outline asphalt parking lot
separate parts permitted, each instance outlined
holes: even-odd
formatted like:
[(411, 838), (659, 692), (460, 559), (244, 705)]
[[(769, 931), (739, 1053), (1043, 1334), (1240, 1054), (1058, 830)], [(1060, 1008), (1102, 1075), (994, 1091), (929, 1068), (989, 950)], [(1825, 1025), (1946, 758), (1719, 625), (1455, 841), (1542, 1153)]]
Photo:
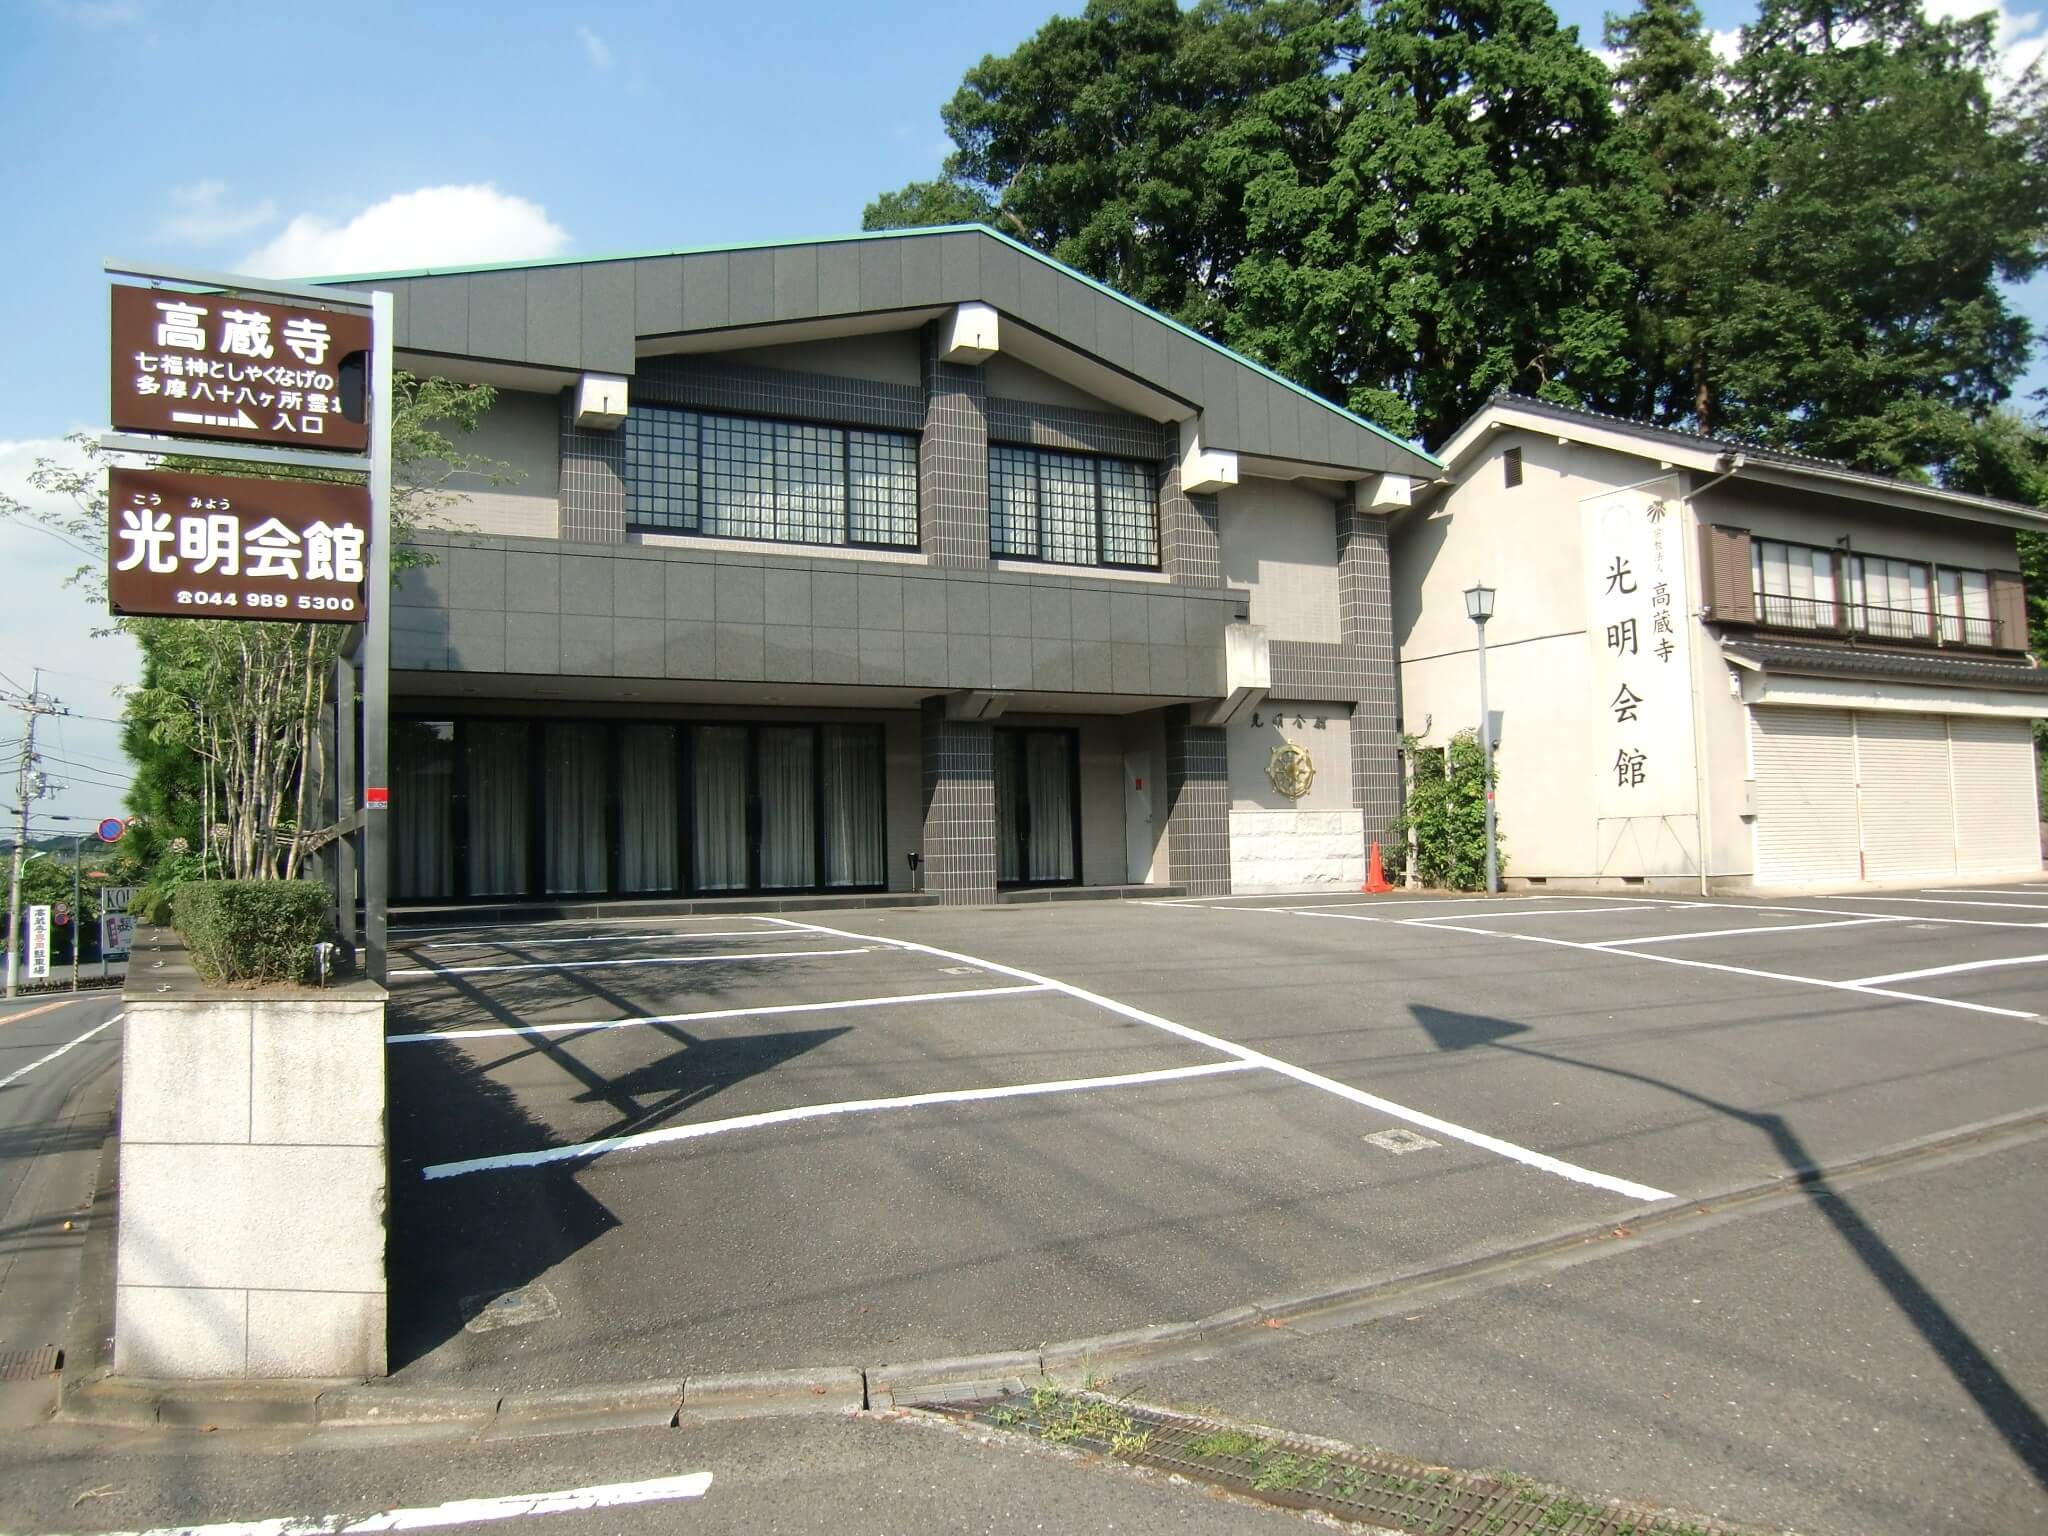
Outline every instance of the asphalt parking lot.
[(1543, 895), (1490, 899), (1316, 896), (704, 917), (399, 931), (392, 1016), (394, 1364), (406, 1378), (517, 1387), (1010, 1349), (1205, 1314), (1245, 1302), (1417, 1272), (1643, 1211), (2048, 1107), (2048, 883), (1764, 901)]

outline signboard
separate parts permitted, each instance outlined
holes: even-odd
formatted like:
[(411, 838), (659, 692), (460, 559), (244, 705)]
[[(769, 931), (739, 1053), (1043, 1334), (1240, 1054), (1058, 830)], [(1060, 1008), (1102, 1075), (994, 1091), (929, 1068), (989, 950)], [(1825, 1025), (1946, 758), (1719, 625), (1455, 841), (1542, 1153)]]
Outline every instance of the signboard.
[(100, 900), (102, 914), (121, 914), (127, 911), (137, 889), (133, 886), (110, 886), (100, 888)]
[(109, 602), (115, 615), (362, 623), (365, 616), (365, 571), (370, 521), (369, 493), (366, 486), (120, 468), (109, 471)]
[(117, 818), (105, 818), (98, 824), (97, 835), (102, 842), (111, 844), (119, 841), (125, 831), (125, 823)]
[(1686, 567), (1680, 533), (1683, 505), (1675, 479), (1586, 498), (1581, 504), (1586, 593), (1597, 872), (1612, 875), (1690, 875), (1698, 873), (1699, 836)]
[(101, 916), (101, 958), (108, 961), (128, 959), (132, 949), (134, 931), (136, 924), (135, 918), (124, 913), (111, 913)]
[(185, 293), (116, 285), (112, 291), (112, 424), (119, 430), (352, 452), (365, 450), (369, 434), (363, 386), (373, 330), (368, 315), (212, 293)]
[(28, 935), (27, 976), (30, 981), (47, 979), (50, 974), (52, 923), (52, 908), (47, 905), (33, 905), (28, 908)]
[(69, 925), (71, 914), (68, 902), (59, 901), (53, 907), (53, 918), (55, 925), (61, 927)]

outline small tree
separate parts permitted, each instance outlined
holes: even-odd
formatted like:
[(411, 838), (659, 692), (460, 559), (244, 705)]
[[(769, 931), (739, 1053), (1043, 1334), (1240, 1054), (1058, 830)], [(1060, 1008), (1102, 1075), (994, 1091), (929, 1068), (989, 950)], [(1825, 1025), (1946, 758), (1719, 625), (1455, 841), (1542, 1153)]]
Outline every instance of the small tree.
[[(1424, 747), (1415, 736), (1403, 736), (1403, 750), (1410, 766), (1410, 786), (1406, 806), (1388, 832), (1397, 839), (1413, 835), (1415, 871), (1424, 886), (1474, 890), (1484, 886), (1486, 859), (1485, 824), (1486, 773), (1483, 753), (1475, 730), (1454, 734), (1448, 749)], [(1506, 869), (1505, 857), (1499, 853), (1496, 837), (1498, 867)]]

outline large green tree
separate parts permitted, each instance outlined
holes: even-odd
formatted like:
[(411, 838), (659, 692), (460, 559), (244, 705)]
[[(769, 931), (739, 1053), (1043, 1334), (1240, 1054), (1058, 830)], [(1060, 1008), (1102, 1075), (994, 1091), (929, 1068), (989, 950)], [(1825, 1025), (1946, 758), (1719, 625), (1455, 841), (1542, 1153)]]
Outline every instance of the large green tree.
[(1714, 399), (1710, 421), (1744, 436), (1886, 472), (1918, 473), (1951, 462), (1966, 449), (1973, 424), (2005, 398), (2025, 365), (2032, 337), (2002, 289), (2041, 267), (2048, 228), (2048, 149), (2033, 80), (1995, 99), (1985, 77), (1994, 64), (1992, 17), (1930, 23), (1915, 0), (1766, 0), (1732, 70), (1730, 97), (1740, 154), (1730, 247), (1708, 309), (1687, 318), (1705, 334)]
[(1717, 427), (1710, 323), (1729, 278), (1732, 194), (1741, 147), (1730, 139), (1718, 68), (1695, 0), (1643, 0), (1633, 13), (1607, 18), (1605, 41), (1611, 50), (1627, 170), (1612, 183), (1625, 222), (1623, 248), (1636, 280), (1629, 301), (1630, 341), (1638, 375), (1623, 404), (1627, 413), (1664, 422), (1682, 421), (1709, 433)]

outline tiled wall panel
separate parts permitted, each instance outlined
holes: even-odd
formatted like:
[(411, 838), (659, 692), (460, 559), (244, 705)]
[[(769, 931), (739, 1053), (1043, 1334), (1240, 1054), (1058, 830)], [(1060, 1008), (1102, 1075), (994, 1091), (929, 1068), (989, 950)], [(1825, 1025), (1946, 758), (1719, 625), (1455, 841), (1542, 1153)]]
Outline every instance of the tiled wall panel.
[(969, 905), (994, 900), (997, 874), (992, 729), (987, 723), (946, 720), (943, 699), (926, 699), (921, 711), (922, 811), (923, 888), (945, 904)]
[(1229, 894), (1231, 887), (1229, 767), (1225, 729), (1192, 725), (1187, 706), (1175, 706), (1166, 713), (1166, 745), (1168, 810), (1167, 835), (1170, 880), (1196, 896)]
[(990, 531), (988, 505), (988, 401), (983, 370), (940, 361), (936, 325), (926, 327), (923, 338), (924, 415), (919, 454), (919, 493), (923, 549), (937, 565), (956, 568), (986, 567), (989, 561)]

